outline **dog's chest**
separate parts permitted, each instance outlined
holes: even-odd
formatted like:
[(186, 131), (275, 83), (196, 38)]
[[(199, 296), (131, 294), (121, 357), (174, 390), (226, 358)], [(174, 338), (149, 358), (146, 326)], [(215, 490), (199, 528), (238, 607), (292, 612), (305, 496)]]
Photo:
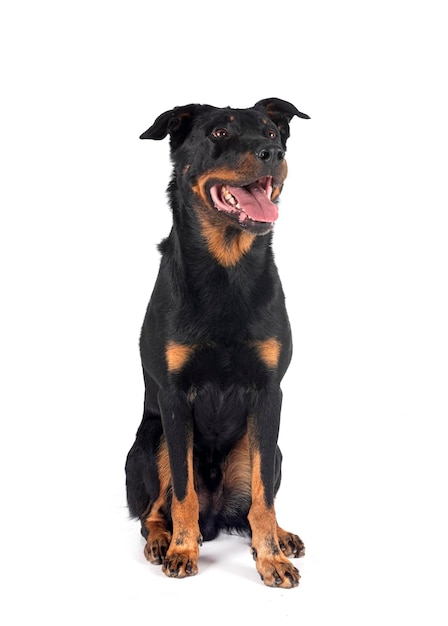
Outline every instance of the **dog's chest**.
[(266, 387), (269, 379), (276, 376), (275, 368), (280, 355), (281, 345), (277, 340), (271, 339), (262, 341), (244, 341), (226, 344), (209, 344), (192, 346), (188, 359), (175, 377), (179, 385), (186, 391), (196, 428), (208, 446), (217, 448), (224, 447), (237, 439), (244, 433), (254, 400), (260, 390)]
[(282, 343), (277, 338), (269, 338), (264, 340), (254, 340), (227, 342), (215, 342), (199, 343), (188, 345), (171, 342), (168, 347), (166, 353), (169, 370), (176, 375), (178, 383), (184, 388), (198, 388), (210, 384), (224, 388), (230, 385), (239, 385), (252, 388), (264, 386), (270, 377), (275, 376), (282, 349)]
[(209, 448), (216, 449), (225, 448), (241, 437), (246, 429), (251, 402), (251, 391), (245, 386), (236, 384), (222, 385), (211, 381), (190, 389), (190, 398), (193, 418), (196, 430)]

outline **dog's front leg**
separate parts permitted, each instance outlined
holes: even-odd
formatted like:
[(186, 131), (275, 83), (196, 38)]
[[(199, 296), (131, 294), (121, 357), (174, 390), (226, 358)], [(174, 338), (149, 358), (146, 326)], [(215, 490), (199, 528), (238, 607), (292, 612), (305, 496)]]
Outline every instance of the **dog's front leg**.
[(202, 540), (199, 528), (199, 507), (197, 495), (194, 488), (193, 465), (193, 426), (186, 400), (173, 402), (171, 394), (160, 394), (159, 401), (161, 409), (164, 432), (169, 454), (172, 482), (172, 492), (171, 514), (173, 526), (172, 539), (164, 560), (162, 569), (167, 576), (180, 578), (195, 575), (198, 569), (199, 546)]
[(262, 392), (258, 392), (254, 411), (249, 420), (249, 439), (251, 462), (252, 503), (249, 511), (248, 518), (252, 533), (252, 551), (260, 577), (267, 586), (288, 588), (297, 586), (300, 576), (298, 571), (285, 555), (279, 540), (279, 528), (277, 522), (274, 506), (275, 455), (280, 417), (281, 399), (281, 392), (279, 388)]

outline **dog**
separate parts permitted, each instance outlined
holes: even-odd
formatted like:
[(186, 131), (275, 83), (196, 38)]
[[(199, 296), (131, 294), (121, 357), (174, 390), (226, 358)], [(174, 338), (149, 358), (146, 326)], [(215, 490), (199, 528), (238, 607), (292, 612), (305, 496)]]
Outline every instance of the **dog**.
[(273, 226), (278, 216), (278, 201), (287, 173), (285, 154), (292, 117), (310, 118), (287, 101), (269, 97), (244, 110), (195, 104), (176, 107), (160, 115), (140, 139), (162, 140), (169, 135), (173, 173), (167, 190), (173, 217), (171, 233), (159, 245), (162, 261), (141, 331), (140, 348), (145, 388), (143, 418), (125, 463), (127, 499), (130, 517), (139, 518), (145, 543), (144, 554), (151, 563), (160, 565), (168, 577), (182, 578), (197, 574), (200, 543), (214, 539), (221, 531), (244, 533), (251, 538), (251, 549), (259, 575), (267, 586), (287, 588), (298, 586), (300, 574), (289, 558), (304, 555), (304, 544), (296, 534), (283, 530), (277, 523), (273, 500), (280, 486), (282, 454), (277, 446), (282, 396), (280, 384), (292, 357), (291, 332), (282, 288), (271, 247)]

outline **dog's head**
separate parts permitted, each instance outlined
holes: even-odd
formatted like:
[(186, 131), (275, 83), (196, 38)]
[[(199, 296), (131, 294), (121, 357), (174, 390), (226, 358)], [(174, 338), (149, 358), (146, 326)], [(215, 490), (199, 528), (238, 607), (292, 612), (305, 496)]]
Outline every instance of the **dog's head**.
[(204, 218), (216, 224), (231, 225), (254, 234), (264, 234), (270, 231), (278, 215), (277, 200), (287, 174), (287, 167), (285, 158), (286, 144), (290, 131), (289, 124), (293, 116), (309, 119), (308, 115), (302, 113), (291, 103), (274, 98), (258, 101), (251, 109), (218, 108), (208, 105), (192, 104), (175, 108), (160, 115), (149, 129), (141, 135), (142, 139), (162, 139), (170, 135), (171, 157), (174, 165), (176, 182), (184, 197), (191, 197), (192, 205), (199, 210)]

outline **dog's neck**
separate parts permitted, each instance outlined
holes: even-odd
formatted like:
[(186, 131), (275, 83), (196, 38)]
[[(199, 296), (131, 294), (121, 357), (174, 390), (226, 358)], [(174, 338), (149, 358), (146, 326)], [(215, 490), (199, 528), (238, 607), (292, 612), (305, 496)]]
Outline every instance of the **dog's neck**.
[(263, 274), (266, 261), (273, 258), (271, 247), (272, 233), (257, 236), (251, 233), (229, 226), (217, 226), (202, 216), (193, 215), (188, 218), (188, 243), (179, 232), (185, 232), (185, 219), (180, 226), (174, 214), (174, 223), (170, 237), (174, 246), (173, 251), (183, 267), (190, 273), (199, 271), (203, 274), (216, 274), (234, 276), (240, 273), (249, 272), (253, 280)]
[(170, 274), (176, 301), (193, 307), (197, 314), (195, 329), (201, 336), (218, 341), (227, 341), (230, 336), (247, 336), (247, 325), (252, 318), (263, 318), (262, 311), (266, 311), (274, 300), (283, 299), (281, 286), (270, 245), (271, 235), (255, 237), (251, 246), (236, 263), (228, 266), (221, 264), (209, 250), (205, 239), (202, 235), (199, 227), (187, 245), (181, 240), (174, 226), (169, 236), (165, 241), (161, 249), (168, 264), (173, 263), (177, 269)]

